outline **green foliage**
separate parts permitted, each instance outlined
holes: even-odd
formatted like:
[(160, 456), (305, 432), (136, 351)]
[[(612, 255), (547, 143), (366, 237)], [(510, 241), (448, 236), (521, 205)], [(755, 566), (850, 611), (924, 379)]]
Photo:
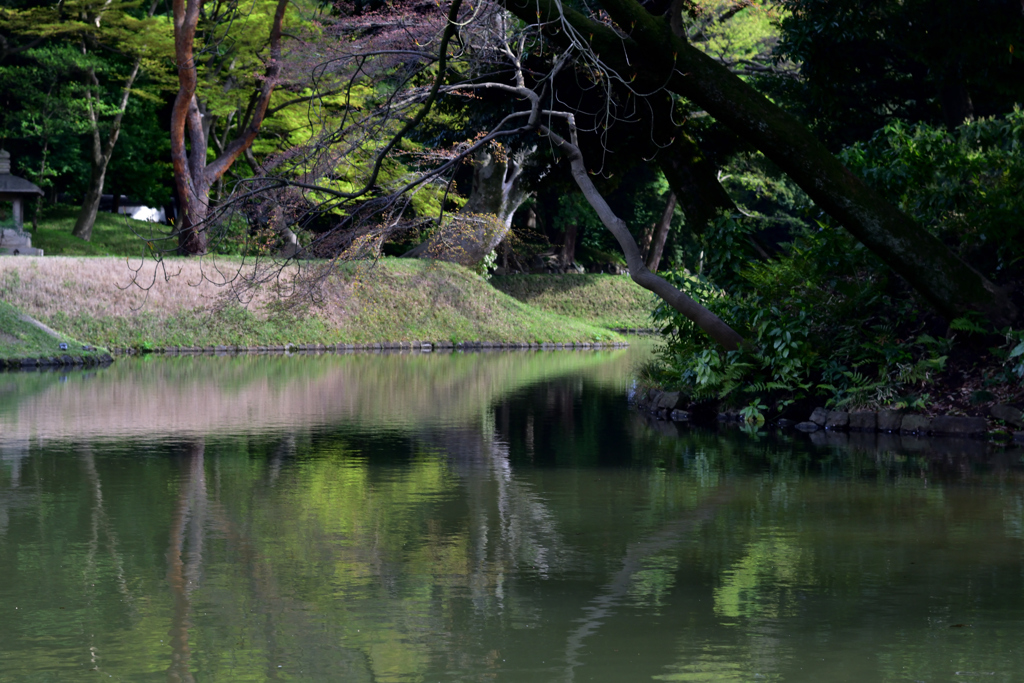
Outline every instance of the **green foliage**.
[(926, 334), (913, 302), (904, 296), (893, 296), (884, 269), (865, 250), (856, 248), (846, 233), (826, 227), (805, 228), (771, 260), (751, 261), (745, 239), (755, 231), (744, 216), (721, 216), (709, 232), (708, 249), (720, 244), (720, 253), (705, 256), (705, 273), (698, 276), (680, 272), (665, 273), (671, 282), (708, 307), (746, 338), (747, 346), (728, 352), (716, 347), (693, 323), (662, 303), (653, 313), (666, 338), (658, 380), (702, 399), (720, 399), (737, 406), (765, 400), (776, 413), (796, 401), (814, 398), (838, 406), (895, 405), (913, 400), (912, 396), (944, 367), (948, 345)]
[(1024, 43), (1024, 28), (1018, 3), (989, 0), (974, 2), (933, 2), (929, 0), (881, 0), (867, 4), (858, 0), (781, 0), (781, 40), (777, 53), (800, 64), (801, 78), (793, 94), (799, 107), (827, 139), (843, 146), (866, 138), (889, 121), (959, 124), (957, 107), (949, 104), (969, 96), (976, 112), (988, 115), (1007, 112), (1020, 100), (1021, 47)]
[[(719, 398), (739, 407), (748, 403), (747, 395), (770, 397), (775, 411), (785, 409), (779, 402), (813, 399), (838, 406), (920, 407), (929, 398), (926, 389), (943, 370), (957, 338), (980, 340), (989, 328), (982, 315), (973, 312), (948, 322), (952, 339), (936, 338), (946, 327), (919, 312), (925, 309), (873, 254), (815, 210), (803, 194), (785, 183), (758, 156), (739, 156), (726, 168), (725, 181), (743, 208), (741, 213), (720, 215), (698, 239), (702, 255), (700, 274), (672, 273), (670, 279), (708, 307), (747, 339), (748, 346), (730, 353), (719, 350), (693, 324), (661, 304), (654, 315), (667, 334), (660, 381), (701, 398)], [(1006, 116), (969, 122), (952, 132), (931, 125), (891, 122), (866, 142), (849, 147), (841, 156), (845, 163), (984, 273), (1010, 287), (1024, 275), (1021, 216), (1024, 210), (1024, 113), (1018, 108)], [(1010, 331), (1003, 353), (1007, 379), (1024, 379), (1024, 347), (1018, 332)], [(765, 260), (757, 246), (776, 231), (779, 251)]]
[(160, 124), (159, 110), (162, 103), (143, 97), (134, 97), (129, 100), (119, 139), (106, 174), (105, 193), (126, 195), (135, 202), (152, 207), (167, 206), (170, 201), (170, 180), (172, 173), (172, 165), (170, 161), (170, 140), (166, 128)]
[[(392, 112), (396, 67), (373, 68), (374, 57), (370, 57), (364, 74), (331, 69), (318, 73), (314, 86), (278, 88), (272, 97), (271, 108), (276, 110), (285, 103), (308, 98), (316, 106), (293, 106), (282, 109), (264, 123), (261, 137), (253, 144), (253, 152), (260, 157), (274, 159), (274, 173), (309, 180), (308, 157), (329, 150), (322, 155), (320, 176), (316, 181), (319, 186), (336, 192), (353, 193), (363, 189), (369, 180), (377, 157), (406, 121)], [(435, 153), (434, 146), (420, 136), (409, 136), (382, 160), (369, 200), (394, 191), (410, 182), (421, 167)], [(442, 206), (449, 209), (463, 205), (465, 201), (454, 188), (441, 183), (426, 183), (408, 194), (408, 204), (401, 212), (404, 219), (435, 218), (442, 213)], [(309, 203), (336, 217), (350, 216), (363, 199), (350, 203), (323, 192), (311, 191), (304, 196)], [(424, 125), (442, 125), (431, 112)], [(433, 77), (433, 69), (426, 69), (421, 78)], [(442, 119), (452, 119), (452, 114), (441, 114)], [(281, 149), (289, 149), (288, 154), (280, 155)], [(318, 40), (315, 32), (308, 39)]]
[(949, 325), (950, 329), (960, 331), (980, 334), (984, 334), (988, 331), (984, 325), (984, 316), (977, 311), (972, 311), (964, 316), (952, 320)]
[(765, 412), (769, 407), (759, 400), (759, 399), (755, 398), (746, 406), (739, 411), (743, 422), (759, 427), (765, 424), (764, 410)]
[(744, 152), (732, 156), (722, 169), (721, 182), (735, 202), (744, 208), (745, 215), (758, 231), (772, 231), (779, 232), (798, 231), (808, 224), (808, 210), (812, 203), (803, 190), (762, 154)]
[(208, 247), (209, 253), (228, 256), (265, 256), (271, 253), (278, 240), (272, 230), (261, 230), (253, 233), (248, 222), (242, 216), (235, 214), (229, 214), (222, 219), (211, 233)]
[(761, 0), (749, 0), (739, 3), (728, 0), (688, 0), (684, 14), (684, 23), (688, 41), (716, 59), (743, 73), (744, 65), (760, 62), (765, 63), (770, 62), (779, 34), (778, 23), (780, 16), (784, 16), (778, 3)]
[(126, 80), (137, 59), (142, 70), (132, 87), (120, 140), (106, 178), (116, 191), (150, 203), (166, 201), (166, 190), (161, 186), (170, 168), (161, 158), (167, 147), (167, 133), (157, 115), (162, 93), (170, 86), (173, 43), (171, 24), (158, 17), (148, 19), (138, 2), (96, 2), (72, 0), (62, 3), (26, 2), (24, 7), (0, 10), (5, 46), (13, 48), (0, 63), (0, 145), (11, 151), (17, 172), (51, 192), (82, 193), (90, 177), (90, 149), (93, 123), (102, 137), (108, 135), (110, 119), (117, 113)]
[[(217, 117), (223, 125), (231, 125), (229, 117), (245, 110), (249, 103), (252, 92), (248, 85), (254, 75), (264, 72), (265, 50), (277, 5), (276, 0), (250, 0), (246, 2), (216, 0), (202, 13), (196, 36), (196, 48), (204, 56), (196, 62), (200, 83), (205, 84), (200, 95), (205, 110), (204, 115)], [(303, 24), (296, 5), (290, 5), (283, 20), (290, 31), (302, 30)]]
[(603, 224), (595, 211), (582, 193), (575, 192), (558, 196), (558, 208), (552, 219), (553, 226), (563, 233), (572, 225), (577, 226), (578, 233), (577, 240), (579, 244), (586, 244), (595, 248), (601, 248), (602, 241), (598, 235), (605, 231)]
[(492, 250), (484, 256), (484, 257), (474, 270), (478, 274), (487, 279), (490, 279), (490, 273), (496, 268), (497, 258), (497, 250)]
[(1024, 382), (1024, 330), (1007, 331), (1007, 346), (1011, 347), (1007, 354), (1007, 363), (1009, 372), (1020, 381)]
[(699, 239), (702, 257), (700, 272), (711, 274), (717, 285), (730, 290), (739, 284), (742, 278), (741, 271), (757, 256), (751, 237), (758, 230), (753, 221), (747, 220), (742, 215), (722, 213), (711, 221)]
[(926, 124), (908, 125), (897, 121), (887, 125), (866, 142), (856, 144), (843, 153), (842, 160), (853, 170), (883, 192), (902, 209), (959, 251), (970, 262), (996, 278), (1005, 278), (1020, 272), (1024, 231), (1020, 218), (1024, 212), (1024, 112), (1018, 107), (1004, 116), (968, 122), (952, 132)]

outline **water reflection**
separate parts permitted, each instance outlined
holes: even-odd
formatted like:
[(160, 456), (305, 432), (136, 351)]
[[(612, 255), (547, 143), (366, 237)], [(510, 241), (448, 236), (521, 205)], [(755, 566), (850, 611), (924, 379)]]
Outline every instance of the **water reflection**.
[(171, 628), (168, 633), (172, 652), (168, 676), (168, 681), (195, 681), (190, 671), (191, 655), (189, 645), (189, 629), (193, 625), (191, 619), (192, 606), (191, 595), (199, 585), (202, 562), (202, 554), (208, 508), (204, 458), (205, 444), (201, 439), (183, 446), (180, 453), (182, 474), (179, 485), (180, 489), (170, 522), (170, 534), (167, 556), (167, 581), (173, 597), (173, 615)]
[[(118, 383), (100, 374), (86, 382), (28, 386), (0, 409), (0, 645), (3, 680), (151, 680), (540, 681), (960, 680), (967, 674), (1011, 682), (1024, 667), (1018, 641), (1024, 634), (1024, 491), (1019, 453), (988, 451), (973, 460), (963, 453), (812, 444), (804, 440), (678, 430), (622, 409), (629, 358), (510, 354), (469, 359), (368, 358), (383, 366), (337, 358), (305, 369), (279, 362), (227, 368), (140, 363)], [(98, 405), (68, 422), (36, 423), (51, 413), (46, 394), (65, 407), (163, 392), (158, 402), (142, 403), (149, 425)], [(105, 437), (69, 439), (67, 425), (90, 421)], [(481, 404), (431, 405), (461, 391), (475, 395)], [(170, 395), (182, 398), (167, 418), (157, 414)], [(313, 417), (300, 418), (296, 406), (310, 407)], [(260, 404), (258, 386), (271, 394)]]
[(635, 358), (647, 348), (641, 341), (633, 350), (437, 354), (258, 356), (211, 357), (144, 357), (140, 359), (124, 359), (104, 371), (63, 375), (52, 373), (0, 374), (0, 432), (5, 439), (95, 439), (191, 437), (242, 432), (252, 434), (336, 424), (350, 419), (371, 420), (399, 429), (430, 423), (450, 424), (477, 420), (484, 408), (501, 396), (547, 378), (576, 373), (594, 382), (622, 385)]

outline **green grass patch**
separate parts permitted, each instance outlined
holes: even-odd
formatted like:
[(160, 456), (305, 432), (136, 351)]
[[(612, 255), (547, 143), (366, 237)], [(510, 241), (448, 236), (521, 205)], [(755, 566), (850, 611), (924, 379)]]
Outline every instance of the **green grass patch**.
[(570, 318), (521, 301), (489, 285), (484, 279), (464, 268), (451, 264), (410, 259), (382, 259), (373, 269), (367, 269), (354, 263), (349, 275), (356, 284), (352, 311), (352, 334), (361, 340), (388, 339), (402, 340), (503, 341), (527, 342), (607, 341), (620, 338), (607, 329), (588, 321)]
[[(98, 212), (91, 239), (87, 242), (71, 235), (80, 208), (66, 205), (57, 205), (46, 208), (37, 229), (26, 228), (31, 234), (33, 247), (42, 248), (47, 256), (127, 256), (140, 257), (147, 251), (146, 240), (166, 238), (169, 233), (169, 227), (161, 224), (134, 220), (126, 216), (103, 212)], [(169, 242), (161, 241), (159, 248), (168, 249)]]
[(271, 346), (292, 343), (312, 344), (319, 343), (337, 343), (322, 321), (315, 318), (265, 318), (240, 306), (230, 306), (218, 311), (204, 309), (164, 315), (144, 310), (133, 316), (96, 317), (68, 312), (57, 313), (47, 321), (50, 326), (113, 348), (132, 348), (148, 351), (171, 347), (248, 346)]
[(656, 302), (656, 296), (636, 284), (627, 276), (591, 274), (554, 274), (550, 275), (523, 275), (493, 276), (490, 281), (495, 288), (522, 302), (544, 311), (587, 321), (591, 324), (607, 328), (649, 328), (653, 326), (650, 316)]
[[(21, 311), (7, 301), (0, 301), (0, 358), (35, 358), (67, 355), (84, 357), (100, 355), (107, 352), (102, 348), (94, 348), (90, 350), (83, 350), (84, 344), (76, 338), (62, 333), (53, 334), (25, 319)], [(67, 350), (61, 350), (59, 346), (62, 342), (67, 344)]]

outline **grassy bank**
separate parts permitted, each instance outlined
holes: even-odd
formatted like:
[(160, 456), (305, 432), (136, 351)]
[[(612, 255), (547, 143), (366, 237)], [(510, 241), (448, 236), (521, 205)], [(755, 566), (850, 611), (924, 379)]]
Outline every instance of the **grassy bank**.
[(71, 234), (80, 207), (64, 205), (58, 205), (47, 208), (37, 228), (26, 227), (32, 238), (32, 245), (43, 250), (47, 256), (129, 256), (141, 257), (146, 249), (144, 239), (156, 239), (165, 237), (170, 228), (159, 224), (134, 220), (126, 216), (103, 212), (98, 213), (91, 240), (87, 242), (75, 237)]
[[(24, 314), (7, 301), (0, 299), (0, 359), (52, 357), (66, 355), (84, 357), (100, 356), (106, 353), (105, 349), (84, 343), (75, 338), (50, 329)], [(62, 343), (67, 345), (65, 349), (59, 348)]]
[(520, 301), (544, 311), (587, 321), (595, 325), (610, 328), (649, 328), (653, 326), (649, 312), (654, 308), (655, 296), (634, 283), (627, 275), (597, 275), (563, 274), (559, 275), (516, 275), (492, 277), (490, 281), (495, 288)]
[(330, 268), (321, 263), (306, 263), (277, 272), (260, 271), (271, 283), (255, 290), (241, 287), (245, 277), (256, 274), (250, 263), (231, 258), (169, 259), (160, 264), (116, 258), (46, 258), (7, 258), (0, 260), (0, 298), (55, 329), (91, 344), (110, 347), (157, 348), (173, 346), (252, 345), (365, 343), (379, 341), (447, 341), (570, 342), (621, 340), (620, 336), (603, 327), (536, 308), (500, 292), (478, 276), (456, 265), (404, 259), (384, 259), (372, 266), (356, 263)]

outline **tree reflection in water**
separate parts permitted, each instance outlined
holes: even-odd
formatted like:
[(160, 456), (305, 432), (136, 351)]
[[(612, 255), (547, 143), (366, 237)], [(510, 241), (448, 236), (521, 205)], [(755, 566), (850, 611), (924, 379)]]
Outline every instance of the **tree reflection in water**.
[(167, 580), (173, 599), (173, 616), (170, 630), (171, 662), (167, 672), (169, 681), (182, 681), (191, 683), (195, 680), (190, 670), (191, 658), (189, 643), (189, 630), (193, 624), (191, 620), (191, 595), (199, 585), (201, 572), (203, 545), (209, 504), (207, 496), (204, 455), (205, 445), (204, 440), (194, 440), (183, 445), (178, 455), (181, 465), (178, 496), (170, 520), (170, 532), (167, 555)]
[[(105, 597), (97, 595), (94, 589), (100, 573), (97, 563), (101, 530), (105, 539), (114, 572), (117, 588), (125, 604), (131, 608), (134, 598), (127, 583), (123, 560), (119, 546), (118, 536), (111, 523), (104, 502), (102, 483), (96, 467), (94, 449), (84, 445), (79, 452), (81, 464), (92, 494), (90, 522), (90, 532), (85, 560), (84, 583), (84, 593), (89, 596), (90, 603), (95, 600), (101, 601)], [(95, 642), (90, 642), (89, 649), (91, 667), (99, 672), (102, 654)]]
[[(994, 679), (1011, 681), (1022, 667), (1024, 483), (1019, 451), (947, 452), (909, 448), (907, 443), (815, 447), (800, 440), (656, 428), (622, 409), (623, 386), (601, 384), (589, 364), (544, 358), (541, 381), (503, 378), (499, 389), (477, 380), (486, 359), (381, 359), (381, 366), (358, 358), (293, 368), (280, 358), (262, 368), (288, 380), (230, 375), (244, 363), (225, 365), (215, 383), (203, 374), (214, 365), (188, 365), (169, 426), (200, 409), (206, 388), (222, 385), (215, 430), (202, 434), (117, 432), (137, 425), (119, 415), (113, 438), (69, 440), (62, 428), (28, 418), (45, 415), (43, 394), (66, 385), (26, 393), (27, 410), (0, 404), (0, 470), (0, 679), (85, 680), (99, 673), (124, 680), (564, 681), (679, 680), (883, 680), (949, 680), (954, 671), (995, 672)], [(247, 426), (272, 412), (257, 387), (321, 413), (287, 427)], [(465, 390), (484, 401), (472, 412), (464, 400), (447, 413), (443, 397)], [(523, 368), (524, 356), (494, 358), (503, 369)], [(114, 398), (124, 393), (112, 380), (100, 393)], [(383, 395), (410, 387), (407, 398)], [(85, 381), (70, 396), (87, 395)]]

